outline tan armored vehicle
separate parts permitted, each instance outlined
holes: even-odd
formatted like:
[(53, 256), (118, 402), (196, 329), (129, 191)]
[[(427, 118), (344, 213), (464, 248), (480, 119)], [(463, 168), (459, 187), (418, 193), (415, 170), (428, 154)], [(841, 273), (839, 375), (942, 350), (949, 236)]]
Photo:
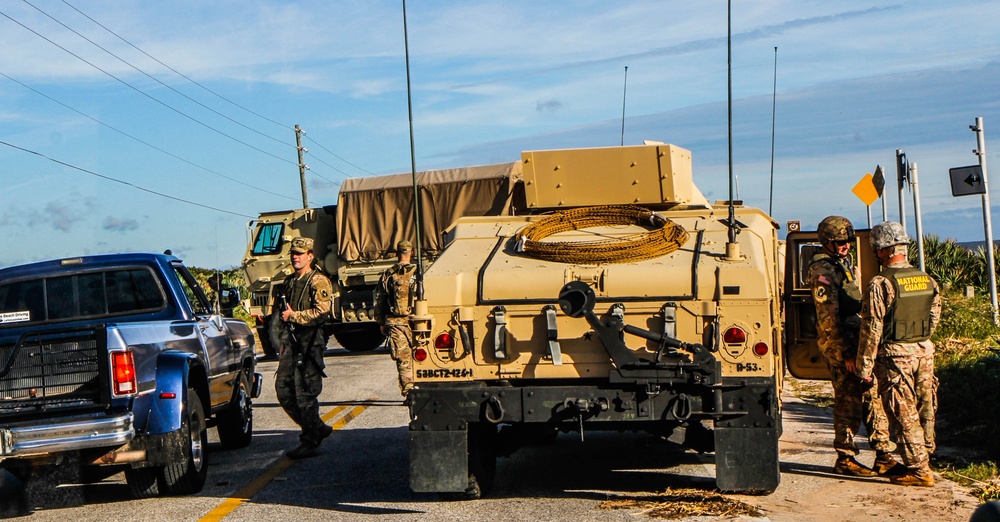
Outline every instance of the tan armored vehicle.
[(722, 491), (772, 492), (779, 484), (778, 443), (781, 427), (781, 313), (778, 226), (761, 210), (737, 205), (731, 209), (725, 204), (710, 204), (693, 183), (690, 152), (674, 145), (652, 144), (639, 146), (523, 152), (521, 162), (525, 203), (511, 217), (461, 218), (447, 231), (445, 248), (424, 276), (424, 300), (417, 302), (411, 321), (415, 334), (415, 388), (410, 395), (410, 478), (413, 491), (449, 493), (475, 499), (493, 484), (497, 454), (534, 435), (551, 438), (557, 431), (639, 430), (685, 439), (690, 447), (715, 453), (716, 481)]
[[(414, 217), (413, 177), (410, 173), (344, 180), (336, 206), (263, 213), (252, 223), (253, 233), (242, 264), (251, 293), (248, 309), (255, 320), (265, 353), (273, 356), (274, 350), (269, 341), (269, 318), (282, 283), (292, 271), (289, 254), (291, 240), (299, 236), (313, 238), (315, 257), (333, 282), (335, 292), (331, 322), (324, 327), (327, 339), (332, 334), (344, 348), (354, 351), (367, 351), (382, 345), (385, 339), (374, 319), (374, 289), (383, 271), (396, 262), (395, 244), (404, 239), (416, 241), (416, 224)], [(421, 172), (416, 176), (421, 198), (421, 251), (425, 266), (433, 261), (443, 246), (443, 230), (460, 216), (510, 215), (512, 204), (512, 190), (520, 171), (518, 163), (503, 164)]]

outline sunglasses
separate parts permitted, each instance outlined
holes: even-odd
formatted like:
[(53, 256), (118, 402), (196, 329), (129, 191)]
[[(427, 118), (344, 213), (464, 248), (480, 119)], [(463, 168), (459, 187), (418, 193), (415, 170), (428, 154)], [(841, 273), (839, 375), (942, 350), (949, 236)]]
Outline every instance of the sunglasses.
[(851, 241), (849, 240), (834, 240), (836, 241), (832, 241), (832, 242), (835, 246), (842, 247), (847, 245), (851, 243)]

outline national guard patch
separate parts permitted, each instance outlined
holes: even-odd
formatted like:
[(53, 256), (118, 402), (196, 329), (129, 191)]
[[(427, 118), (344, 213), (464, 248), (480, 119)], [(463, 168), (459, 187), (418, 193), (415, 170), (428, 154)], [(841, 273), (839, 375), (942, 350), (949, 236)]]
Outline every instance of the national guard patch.
[[(814, 301), (820, 303), (826, 302), (828, 296), (828, 292), (827, 287), (823, 286), (819, 286), (815, 289), (814, 296)], [(819, 277), (822, 279), (822, 276)]]

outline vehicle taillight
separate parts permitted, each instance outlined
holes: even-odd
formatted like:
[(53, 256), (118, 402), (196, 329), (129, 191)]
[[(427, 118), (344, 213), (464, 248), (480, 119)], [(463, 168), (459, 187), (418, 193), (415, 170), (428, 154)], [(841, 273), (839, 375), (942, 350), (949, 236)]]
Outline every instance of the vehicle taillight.
[(767, 354), (769, 350), (769, 348), (767, 344), (763, 342), (759, 342), (754, 345), (753, 349), (753, 353), (758, 356), (763, 356)]
[(137, 383), (135, 372), (134, 359), (131, 351), (118, 351), (111, 353), (113, 384), (113, 390), (115, 395), (124, 395), (136, 393)]
[(435, 342), (435, 349), (449, 349), (454, 348), (455, 344), (455, 339), (451, 334), (446, 332), (441, 334), (436, 337)]
[(421, 362), (427, 359), (428, 353), (424, 348), (418, 348), (413, 352), (413, 356), (416, 361)]
[(746, 332), (741, 329), (737, 327), (731, 327), (726, 330), (723, 337), (724, 343), (729, 344), (741, 344), (745, 343), (747, 339)]

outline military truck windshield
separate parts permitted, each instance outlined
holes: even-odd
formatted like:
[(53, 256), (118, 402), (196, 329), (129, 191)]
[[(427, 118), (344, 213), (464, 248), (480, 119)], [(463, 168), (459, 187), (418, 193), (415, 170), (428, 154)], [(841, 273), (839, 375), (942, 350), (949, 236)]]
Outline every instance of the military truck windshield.
[(165, 306), (164, 293), (154, 274), (146, 267), (118, 267), (111, 269), (32, 279), (23, 279), (0, 284), (0, 327), (17, 326), (45, 322), (57, 322), (160, 310)]
[(253, 255), (268, 255), (280, 253), (281, 245), (281, 238), (283, 231), (284, 223), (267, 223), (259, 226), (257, 235), (252, 252)]

